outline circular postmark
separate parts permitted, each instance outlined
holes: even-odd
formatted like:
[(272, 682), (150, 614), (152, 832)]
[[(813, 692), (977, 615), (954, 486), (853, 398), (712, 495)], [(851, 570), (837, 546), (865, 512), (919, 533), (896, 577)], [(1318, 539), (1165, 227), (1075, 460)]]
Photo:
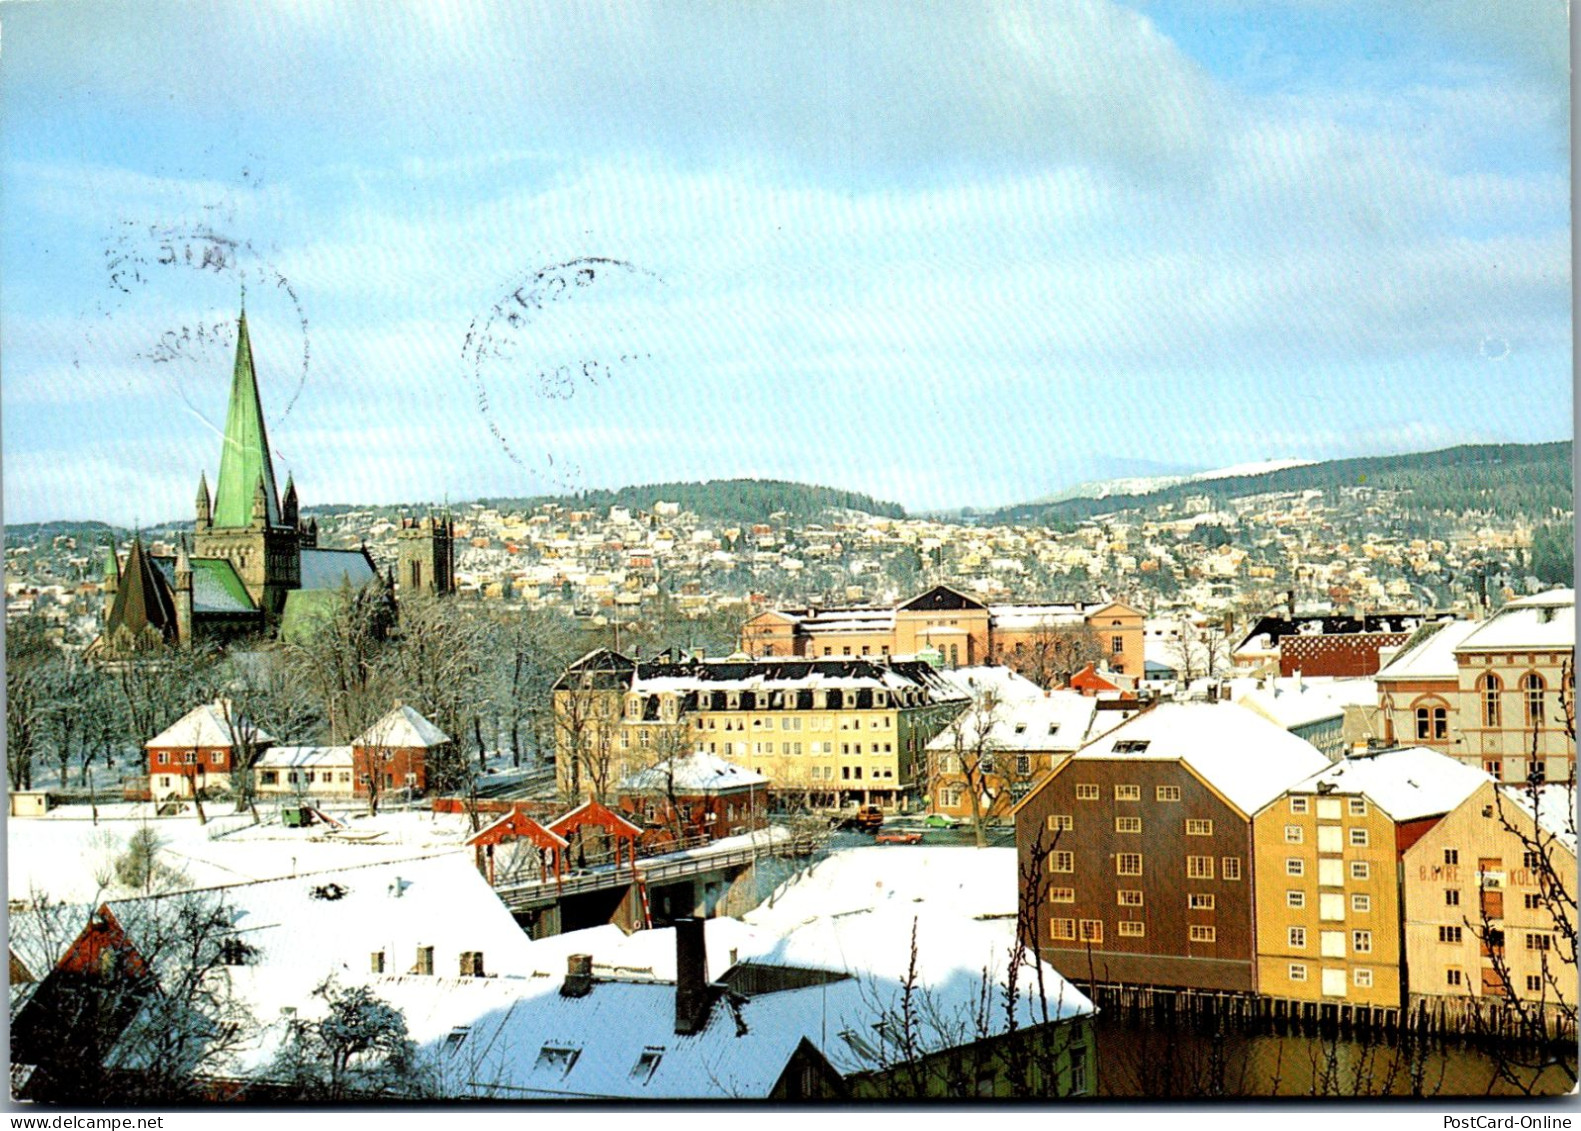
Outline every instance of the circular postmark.
[(596, 425), (635, 390), (629, 388), (632, 366), (652, 358), (641, 310), (664, 282), (655, 273), (618, 258), (588, 256), (542, 267), (519, 279), (496, 303), (470, 323), (461, 351), (472, 381), (475, 404), (493, 437), (508, 458), (558, 492), (576, 492), (587, 485), (572, 435)]
[(261, 332), (276, 346), (283, 331), (300, 336), (300, 362), (280, 398), (281, 386), (260, 371), (260, 383), (275, 389), (269, 423), (275, 426), (288, 417), (304, 389), (312, 362), (307, 316), (298, 290), (248, 238), (231, 236), (209, 223), (166, 223), (122, 219), (106, 239), (103, 250), (104, 283), (73, 360), (74, 367), (107, 360), (156, 368), (183, 406), (217, 434), (222, 432), (213, 415), (224, 412), (241, 308), (249, 309), (255, 350)]

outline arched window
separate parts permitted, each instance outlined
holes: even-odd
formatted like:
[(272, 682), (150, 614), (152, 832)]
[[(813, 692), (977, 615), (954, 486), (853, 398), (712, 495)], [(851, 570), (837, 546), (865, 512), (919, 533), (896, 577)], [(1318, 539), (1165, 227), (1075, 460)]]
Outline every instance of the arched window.
[(1523, 676), (1521, 683), (1524, 694), (1525, 724), (1528, 729), (1538, 730), (1542, 728), (1545, 714), (1545, 695), (1546, 685), (1542, 676), (1534, 671)]
[(1494, 728), (1501, 726), (1500, 703), (1501, 682), (1497, 676), (1489, 673), (1480, 682), (1483, 704), (1483, 723), (1485, 727)]

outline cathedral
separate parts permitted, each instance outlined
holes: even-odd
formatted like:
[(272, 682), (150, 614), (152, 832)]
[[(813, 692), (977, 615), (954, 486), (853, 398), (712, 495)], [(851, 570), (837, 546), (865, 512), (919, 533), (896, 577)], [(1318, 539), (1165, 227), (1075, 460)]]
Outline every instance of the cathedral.
[[(206, 474), (200, 474), (190, 547), (184, 542), (173, 557), (153, 556), (137, 537), (123, 563), (112, 551), (106, 566), (107, 608), (105, 630), (97, 646), (112, 655), (159, 645), (190, 647), (196, 642), (221, 643), (243, 637), (276, 634), (288, 636), (308, 631), (313, 621), (327, 614), (341, 591), (376, 586), (393, 603), (396, 577), (381, 576), (367, 551), (319, 548), (316, 519), (301, 520), (295, 482), (288, 476), (282, 496), (277, 489), (244, 308), (239, 316), (236, 353), (218, 475), (212, 496)], [(452, 525), (448, 517), (403, 518), (396, 535), (401, 593), (443, 595), (454, 592)]]

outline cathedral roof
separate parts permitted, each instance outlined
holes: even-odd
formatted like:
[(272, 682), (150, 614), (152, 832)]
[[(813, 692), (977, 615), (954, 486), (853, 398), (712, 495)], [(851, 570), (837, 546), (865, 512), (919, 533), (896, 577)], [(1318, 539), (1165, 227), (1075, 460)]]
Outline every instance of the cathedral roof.
[(254, 494), (259, 480), (263, 480), (268, 525), (274, 526), (282, 523), (262, 407), (258, 392), (247, 321), (244, 310), (239, 318), (237, 349), (219, 473), (213, 506), (212, 525), (216, 528), (245, 528), (251, 525)]
[(344, 584), (349, 584), (351, 588), (358, 589), (374, 578), (376, 571), (365, 551), (305, 548), (300, 551), (300, 587), (304, 590), (337, 590)]
[[(193, 610), (195, 614), (212, 613), (248, 613), (257, 611), (257, 607), (230, 561), (222, 558), (194, 558), (190, 559), (193, 582)], [(153, 562), (173, 591), (175, 579), (175, 564), (172, 558), (153, 558)]]
[(123, 628), (135, 635), (150, 627), (158, 632), (169, 642), (175, 641), (177, 631), (174, 601), (170, 586), (147, 554), (139, 537), (134, 539), (116, 594), (107, 625), (107, 633)]

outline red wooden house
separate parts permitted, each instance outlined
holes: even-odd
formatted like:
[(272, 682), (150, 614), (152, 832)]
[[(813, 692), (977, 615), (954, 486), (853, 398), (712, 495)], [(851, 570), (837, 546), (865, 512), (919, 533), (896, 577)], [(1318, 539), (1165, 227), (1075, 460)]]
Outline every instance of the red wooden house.
[(767, 823), (767, 777), (725, 759), (701, 751), (685, 756), (665, 760), (626, 776), (617, 786), (618, 806), (627, 817), (644, 827), (644, 845), (697, 837), (712, 840), (762, 829)]
[(382, 792), (406, 788), (418, 793), (426, 791), (428, 762), (450, 743), (450, 737), (409, 706), (397, 703), (393, 709), (352, 741), (352, 756), (356, 793), (364, 796), (372, 789)]

